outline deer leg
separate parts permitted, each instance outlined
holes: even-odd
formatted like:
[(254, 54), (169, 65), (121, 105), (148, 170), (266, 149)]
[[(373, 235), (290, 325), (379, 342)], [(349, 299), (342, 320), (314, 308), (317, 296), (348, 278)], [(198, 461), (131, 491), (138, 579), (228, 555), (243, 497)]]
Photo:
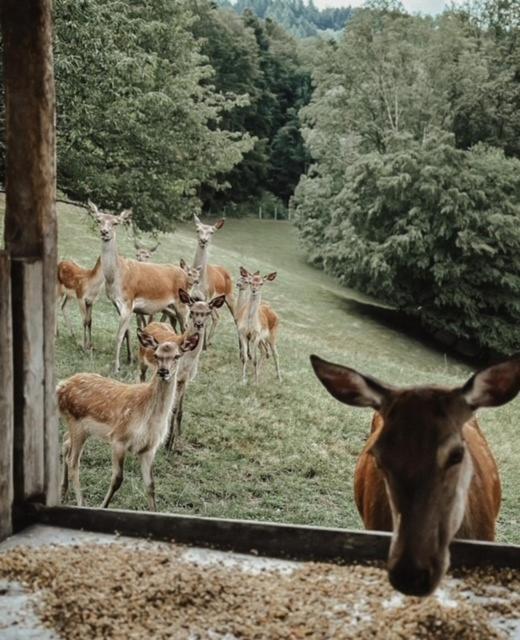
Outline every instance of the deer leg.
[(115, 359), (114, 372), (118, 372), (120, 368), (120, 354), (122, 343), (126, 336), (127, 342), (127, 348), (130, 356), (129, 338), (128, 335), (128, 328), (131, 318), (132, 312), (126, 308), (123, 308), (121, 311), (120, 323), (119, 324), (116, 341), (116, 354)]
[(112, 447), (112, 473), (110, 486), (101, 506), (101, 508), (107, 508), (113, 496), (120, 486), (123, 480), (123, 470), (125, 455), (125, 447), (119, 443), (114, 443)]
[(252, 346), (252, 361), (254, 369), (254, 381), (256, 385), (258, 383), (259, 365), (259, 350), (258, 345), (259, 341), (256, 339)]
[(273, 341), (269, 343), (273, 356), (276, 370), (277, 377), (280, 382), (282, 380), (281, 375), (279, 363), (279, 359), (278, 352), (276, 345)]
[(73, 328), (70, 322), (70, 319), (65, 311), (65, 308), (69, 300), (69, 297), (65, 294), (61, 302), (61, 309), (65, 323), (70, 333), (75, 340), (75, 333)]
[(80, 472), (80, 461), (83, 448), (87, 438), (87, 435), (80, 427), (73, 432), (71, 429), (69, 438), (70, 444), (68, 451), (68, 458), (67, 462), (68, 466), (68, 473), (70, 474), (75, 493), (77, 505), (79, 506), (83, 506), (83, 499), (81, 490), (79, 470)]
[(62, 450), (62, 468), (61, 491), (61, 498), (63, 502), (66, 499), (68, 490), (68, 460), (69, 458), (71, 445), (69, 437), (66, 437), (63, 443)]
[(130, 364), (133, 362), (131, 348), (130, 341), (130, 333), (128, 329), (127, 329), (125, 333), (125, 338), (127, 353), (127, 363)]
[(83, 319), (84, 327), (84, 349), (87, 351), (92, 349), (92, 337), (91, 333), (92, 317), (92, 302), (88, 300), (85, 300), (85, 314)]
[(186, 387), (186, 382), (177, 382), (176, 397), (170, 427), (170, 432), (168, 437), (167, 446), (168, 453), (174, 452), (179, 452), (180, 450), (181, 425), (183, 412), (183, 403)]
[(140, 459), (142, 475), (147, 494), (148, 502), (148, 507), (150, 511), (155, 511), (157, 510), (155, 498), (155, 491), (153, 475), (153, 464), (156, 450), (152, 449), (140, 454)]
[(216, 309), (213, 309), (211, 315), (211, 326), (209, 332), (209, 334), (207, 340), (207, 346), (211, 346), (211, 341), (215, 332), (219, 319), (219, 315)]
[(245, 336), (241, 335), (240, 338), (240, 356), (242, 364), (242, 383), (247, 385), (247, 371), (248, 349), (248, 341)]

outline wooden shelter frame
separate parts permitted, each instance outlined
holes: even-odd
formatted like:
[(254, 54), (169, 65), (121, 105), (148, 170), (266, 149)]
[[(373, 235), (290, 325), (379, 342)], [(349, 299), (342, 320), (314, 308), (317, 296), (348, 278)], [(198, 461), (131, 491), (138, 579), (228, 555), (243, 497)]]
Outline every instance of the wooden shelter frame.
[[(4, 58), (7, 164), (5, 232), (5, 250), (0, 252), (0, 540), (32, 523), (42, 523), (99, 532), (174, 540), (184, 543), (276, 557), (342, 562), (381, 560), (387, 557), (390, 534), (303, 526), (117, 510), (106, 510), (59, 506), (59, 445), (54, 366), (55, 287), (57, 247), (56, 190), (55, 94), (53, 70), (52, 0), (1, 0), (0, 5)], [(520, 546), (457, 541), (452, 546), (453, 564), (507, 566), (520, 569)]]

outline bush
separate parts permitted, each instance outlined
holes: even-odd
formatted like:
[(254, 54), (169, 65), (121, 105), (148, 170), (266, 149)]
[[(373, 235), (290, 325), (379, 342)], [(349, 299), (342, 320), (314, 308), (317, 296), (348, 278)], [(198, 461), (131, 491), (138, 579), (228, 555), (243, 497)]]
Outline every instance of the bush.
[(346, 169), (344, 188), (328, 201), (327, 215), (313, 211), (313, 197), (323, 204), (324, 179), (319, 176), (307, 177), (298, 188), (293, 205), (303, 241), (313, 259), (347, 284), (374, 295), (419, 318), (427, 329), (447, 331), (460, 338), (474, 340), (482, 347), (502, 352), (511, 352), (519, 349), (520, 301), (520, 161), (505, 157), (502, 151), (480, 145), (468, 151), (455, 149), (451, 135), (438, 133), (419, 143), (406, 134), (389, 139), (386, 153), (371, 153), (361, 156)]

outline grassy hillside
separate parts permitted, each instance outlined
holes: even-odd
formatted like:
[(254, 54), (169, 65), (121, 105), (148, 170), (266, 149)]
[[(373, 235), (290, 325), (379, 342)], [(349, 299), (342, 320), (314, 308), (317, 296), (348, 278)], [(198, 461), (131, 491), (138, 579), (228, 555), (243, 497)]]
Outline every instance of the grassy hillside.
[[(336, 285), (329, 277), (305, 264), (300, 256), (293, 228), (286, 223), (249, 220), (228, 220), (223, 229), (215, 234), (211, 260), (224, 265), (237, 275), (239, 265), (264, 273), (277, 270), (278, 280), (264, 286), (264, 296), (282, 317), (279, 342), (283, 382), (276, 382), (272, 360), (264, 364), (259, 386), (242, 386), (234, 323), (224, 310), (213, 348), (203, 355), (197, 380), (189, 388), (185, 405), (184, 452), (169, 462), (161, 450), (156, 461), (156, 489), (159, 510), (203, 515), (349, 527), (362, 527), (354, 504), (352, 484), (356, 458), (368, 434), (371, 411), (345, 407), (332, 399), (319, 384), (311, 370), (307, 356), (314, 352), (400, 385), (429, 382), (457, 384), (469, 377), (470, 369), (415, 340), (373, 321), (361, 296)], [(481, 423), (500, 465), (504, 495), (498, 530), (499, 540), (520, 543), (519, 481), (520, 442), (517, 436), (520, 406), (520, 399), (502, 408), (481, 412)], [(93, 355), (84, 354), (60, 320), (60, 337), (57, 343), (58, 378), (63, 378), (77, 371), (94, 371), (108, 375), (113, 356), (117, 316), (104, 295), (93, 309)], [(60, 205), (59, 257), (73, 258), (84, 265), (92, 265), (100, 251), (96, 229), (82, 210)], [(110, 454), (107, 445), (90, 441), (83, 454), (81, 478), (87, 505), (99, 505), (109, 484)], [(174, 234), (163, 237), (155, 261), (176, 263), (181, 256), (191, 261), (195, 251), (194, 225), (181, 225)], [(146, 501), (136, 460), (128, 458), (124, 483), (113, 501), (113, 507), (146, 509)], [(133, 256), (132, 242), (125, 230), (118, 230), (119, 249), (124, 255)], [(81, 328), (79, 311), (71, 301), (68, 309), (80, 340)], [(122, 366), (121, 379), (137, 380), (137, 367)], [(132, 338), (136, 350), (135, 324)]]

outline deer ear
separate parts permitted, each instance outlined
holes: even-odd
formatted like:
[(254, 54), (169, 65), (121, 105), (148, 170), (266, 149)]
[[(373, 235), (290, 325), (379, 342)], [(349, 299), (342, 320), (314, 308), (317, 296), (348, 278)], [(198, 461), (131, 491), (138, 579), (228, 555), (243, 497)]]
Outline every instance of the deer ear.
[(462, 388), (457, 390), (463, 397), (472, 410), (474, 410), (480, 407), (486, 407), (499, 406), (505, 404), (515, 398), (520, 390), (520, 354), (506, 361), (487, 368), (476, 373), (470, 378)]
[(133, 213), (132, 209), (125, 209), (120, 213), (119, 217), (120, 221), (127, 223), (131, 218)]
[(182, 303), (189, 305), (193, 304), (193, 300), (191, 297), (184, 289), (180, 288), (179, 291), (179, 299), (180, 299)]
[(137, 333), (140, 344), (145, 348), (151, 348), (155, 350), (159, 345), (159, 344), (155, 338), (149, 334), (144, 330), (138, 328)]
[(195, 213), (194, 216), (193, 216), (195, 224), (198, 225), (202, 224), (200, 219)]
[(88, 200), (88, 209), (91, 214), (95, 219), (99, 219), (100, 218), (100, 214), (99, 210), (95, 204), (92, 201)]
[(320, 381), (333, 397), (342, 402), (349, 405), (363, 407), (370, 407), (379, 410), (386, 398), (392, 393), (392, 389), (372, 378), (361, 374), (352, 369), (326, 361), (312, 354), (310, 358), (315, 373)]
[(197, 346), (200, 338), (199, 334), (193, 334), (185, 339), (181, 345), (179, 349), (183, 352), (194, 350)]
[(244, 267), (240, 266), (240, 275), (244, 278), (250, 277), (248, 276), (250, 275), (248, 272)]
[(185, 260), (182, 258), (181, 257), (179, 264), (182, 269), (185, 270), (187, 265), (186, 264)]
[(224, 303), (226, 298), (225, 294), (213, 298), (209, 303), (209, 307), (212, 309), (215, 308), (219, 308), (223, 306)]
[(264, 275), (264, 280), (272, 281), (276, 278), (277, 274), (277, 272), (273, 272), (269, 274), (265, 276)]
[(225, 219), (218, 219), (213, 226), (217, 230), (221, 229), (224, 225), (225, 223)]

